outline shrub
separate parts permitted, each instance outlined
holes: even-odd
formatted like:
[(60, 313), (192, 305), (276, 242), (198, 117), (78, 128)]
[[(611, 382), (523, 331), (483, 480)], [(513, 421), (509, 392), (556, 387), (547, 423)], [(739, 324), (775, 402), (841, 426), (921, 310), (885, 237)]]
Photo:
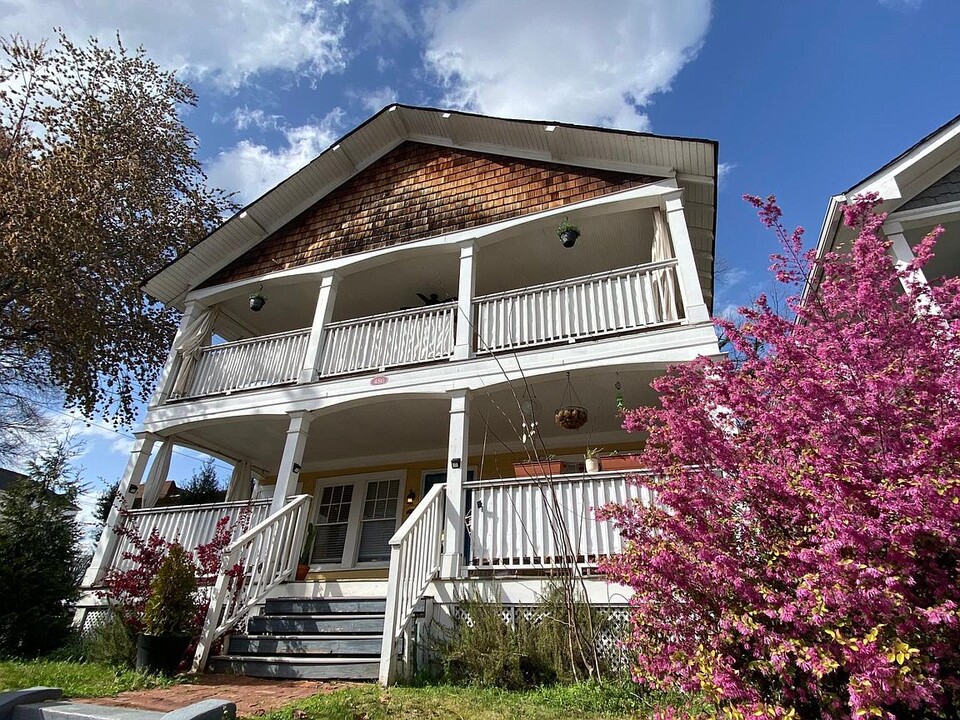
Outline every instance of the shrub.
[(136, 640), (129, 627), (119, 614), (111, 613), (108, 619), (95, 625), (88, 633), (84, 641), (85, 658), (92, 662), (107, 664), (119, 668), (131, 668), (135, 665), (136, 649)]
[(145, 608), (144, 619), (144, 632), (156, 636), (191, 636), (196, 628), (197, 606), (196, 589), (197, 591), (196, 570), (189, 555), (180, 545), (175, 543), (170, 548), (151, 586), (151, 593)]
[[(798, 322), (779, 316), (761, 295), (753, 309), (741, 308), (742, 325), (718, 321), (741, 361), (699, 361), (674, 368), (654, 383), (661, 406), (626, 412), (625, 428), (650, 432), (642, 460), (656, 473), (643, 481), (657, 494), (659, 504), (609, 508), (628, 541), (624, 554), (607, 564), (611, 577), (634, 587), (633, 635), (638, 680), (647, 686), (703, 692), (726, 717), (840, 718), (954, 716), (960, 697), (960, 430), (960, 293), (956, 279), (931, 288), (915, 281), (915, 271), (932, 255), (933, 236), (916, 247), (917, 263), (901, 270), (894, 268), (879, 230), (885, 216), (872, 214), (874, 200), (861, 199), (847, 209), (847, 222), (859, 230), (849, 255), (825, 257), (819, 289), (803, 306), (792, 300)], [(810, 274), (800, 232), (786, 233), (774, 200), (753, 199), (765, 224), (776, 229), (787, 249), (774, 263), (779, 281), (802, 284)]]
[[(570, 636), (567, 623), (568, 613), (559, 588), (552, 588), (532, 610), (531, 618), (518, 613), (511, 624), (505, 619), (510, 613), (500, 601), (484, 601), (480, 597), (464, 598), (458, 603), (466, 617), (444, 633), (436, 649), (440, 659), (444, 680), (455, 684), (521, 690), (559, 683), (571, 683), (593, 674), (591, 659), (575, 655), (571, 664)], [(600, 629), (604, 622), (600, 612), (584, 602), (576, 604), (573, 610), (577, 622)]]
[(0, 497), (0, 655), (30, 657), (46, 654), (59, 647), (69, 635), (73, 615), (72, 602), (77, 598), (76, 569), (80, 558), (79, 544), (81, 533), (74, 516), (74, 501), (78, 493), (78, 481), (69, 468), (71, 452), (63, 443), (29, 464), (28, 477), (13, 483)]

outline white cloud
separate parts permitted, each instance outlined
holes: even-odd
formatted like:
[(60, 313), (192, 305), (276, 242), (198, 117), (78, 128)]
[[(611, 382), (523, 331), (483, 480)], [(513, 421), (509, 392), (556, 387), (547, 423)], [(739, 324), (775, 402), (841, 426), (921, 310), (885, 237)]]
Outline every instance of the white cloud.
[(75, 0), (5, 0), (0, 18), (0, 36), (18, 33), (31, 40), (52, 36), (54, 27), (61, 26), (72, 40), (80, 42), (91, 35), (112, 43), (118, 30), (127, 47), (144, 46), (149, 56), (165, 67), (180, 70), (190, 77), (206, 79), (224, 88), (236, 88), (251, 76), (262, 71), (289, 71), (315, 79), (326, 73), (343, 69), (346, 61), (343, 50), (344, 22), (338, 7), (317, 1), (277, 0), (171, 0), (164, 2), (151, 2), (147, 0), (120, 0), (80, 3)]
[(108, 453), (123, 456), (129, 455), (135, 440), (129, 434), (89, 421), (76, 409), (70, 409), (57, 414), (50, 414), (51, 419), (59, 428), (58, 436), (71, 438), (83, 444), (83, 451), (80, 457), (93, 453)]
[(641, 110), (656, 93), (669, 90), (672, 81), (686, 63), (693, 59), (703, 42), (711, 17), (711, 0), (607, 0), (602, 3), (587, 3), (580, 0), (556, 0), (548, 5), (530, 2), (501, 3), (495, 6), (477, 0), (442, 0), (423, 14), (429, 31), (424, 61), (446, 87), (446, 104), (494, 115), (601, 124), (629, 129), (648, 129), (649, 121)]
[[(318, 123), (295, 126), (284, 125), (282, 119), (243, 109), (242, 114), (244, 126), (273, 127), (282, 135), (281, 145), (275, 149), (249, 139), (242, 140), (232, 147), (221, 152), (205, 165), (211, 186), (239, 192), (239, 199), (244, 205), (255, 199), (307, 164), (335, 141), (341, 133), (344, 112), (339, 108), (335, 108)], [(239, 128), (241, 121), (235, 117)]]
[(350, 93), (352, 97), (358, 101), (361, 106), (371, 114), (378, 112), (387, 106), (396, 103), (398, 99), (398, 95), (397, 91), (388, 86), (377, 89), (359, 92), (354, 91)]
[(718, 189), (721, 188), (724, 182), (731, 172), (733, 170), (737, 167), (736, 163), (730, 162), (719, 162), (717, 171), (718, 169), (717, 181)]
[(921, 5), (923, 0), (879, 0), (879, 2), (882, 6), (898, 10), (917, 10)]

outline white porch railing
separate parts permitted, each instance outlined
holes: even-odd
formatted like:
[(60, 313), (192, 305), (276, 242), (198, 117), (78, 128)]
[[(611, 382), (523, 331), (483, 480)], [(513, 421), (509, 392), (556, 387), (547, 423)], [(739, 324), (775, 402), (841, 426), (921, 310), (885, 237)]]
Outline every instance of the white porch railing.
[(300, 495), (289, 500), (286, 505), (236, 539), (225, 552), (220, 573), (215, 584), (194, 659), (193, 672), (199, 672), (204, 666), (213, 643), (237, 623), (256, 605), (262, 602), (273, 588), (293, 576), (303, 542), (310, 496)]
[(396, 647), (413, 614), (414, 606), (419, 602), (430, 583), (439, 573), (442, 548), (441, 539), (443, 531), (446, 497), (444, 483), (432, 487), (410, 516), (390, 540), (391, 552), (383, 642), (381, 654), (380, 683), (387, 686), (394, 680), (397, 657)]
[(640, 499), (646, 503), (651, 502), (651, 491), (625, 479), (636, 473), (618, 471), (592, 474), (558, 475), (553, 477), (500, 479), (467, 483), (468, 493), (472, 495), (469, 565), (474, 568), (544, 569), (574, 561), (581, 565), (595, 565), (602, 558), (622, 551), (622, 539), (611, 522), (597, 520), (593, 510), (612, 502), (623, 503), (630, 499)]
[(683, 317), (677, 287), (677, 260), (668, 260), (484, 296), (475, 301), (479, 351), (495, 351), (625, 331), (677, 322)]
[[(245, 527), (252, 527), (262, 521), (269, 513), (270, 500), (263, 500), (162, 507), (128, 511), (122, 516), (121, 523), (134, 528), (139, 536), (146, 539), (155, 528), (161, 538), (169, 542), (177, 542), (189, 551), (213, 539), (217, 523), (224, 517), (228, 517), (231, 525), (237, 522), (249, 506), (249, 516)], [(134, 547), (129, 538), (121, 534), (113, 557), (103, 565), (103, 569), (126, 570), (132, 567), (133, 563), (123, 557), (125, 553), (133, 551)]]
[(184, 392), (178, 398), (199, 397), (295, 382), (301, 371), (310, 333), (309, 328), (246, 339), (202, 348), (200, 356), (193, 367)]
[(321, 377), (364, 371), (376, 371), (391, 367), (448, 359), (453, 353), (455, 338), (454, 330), (457, 303), (445, 303), (412, 310), (399, 311), (353, 320), (331, 323), (325, 329), (319, 371)]

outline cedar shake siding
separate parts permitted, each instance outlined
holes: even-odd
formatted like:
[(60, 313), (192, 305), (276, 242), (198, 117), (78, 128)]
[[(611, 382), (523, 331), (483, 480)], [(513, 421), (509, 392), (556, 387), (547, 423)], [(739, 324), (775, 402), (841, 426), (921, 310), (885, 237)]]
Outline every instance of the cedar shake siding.
[(449, 148), (407, 141), (324, 197), (306, 211), (208, 279), (203, 286), (231, 282), (317, 262), (492, 223), (569, 204), (647, 184), (657, 178), (627, 173), (590, 169)]

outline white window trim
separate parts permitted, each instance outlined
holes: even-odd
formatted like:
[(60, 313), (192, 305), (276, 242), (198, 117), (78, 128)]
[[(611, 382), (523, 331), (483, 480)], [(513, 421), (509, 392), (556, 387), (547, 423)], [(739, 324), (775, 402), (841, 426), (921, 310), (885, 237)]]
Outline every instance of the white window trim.
[(399, 480), (399, 486), (395, 529), (399, 528), (403, 518), (403, 502), (406, 479), (406, 470), (394, 470), (371, 473), (354, 474), (335, 477), (318, 479), (314, 490), (312, 522), (316, 521), (323, 489), (330, 486), (341, 485), (353, 485), (353, 491), (343, 552), (343, 563), (311, 563), (310, 572), (326, 572), (338, 570), (373, 569), (389, 568), (389, 561), (364, 562), (358, 564), (357, 557), (358, 553), (362, 515), (368, 485), (373, 482)]

